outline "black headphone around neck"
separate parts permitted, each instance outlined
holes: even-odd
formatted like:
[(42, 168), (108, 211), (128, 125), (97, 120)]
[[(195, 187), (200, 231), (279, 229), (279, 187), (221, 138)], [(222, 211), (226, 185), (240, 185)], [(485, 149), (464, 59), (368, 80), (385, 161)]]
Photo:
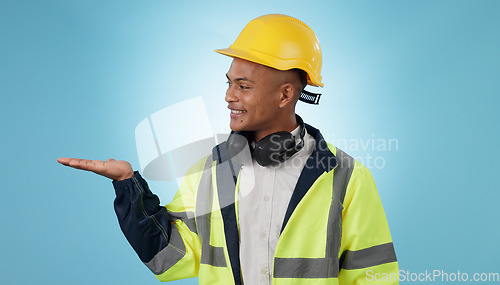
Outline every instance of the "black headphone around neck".
[(303, 120), (297, 114), (296, 116), (297, 122), (301, 128), (300, 137), (300, 142), (296, 144), (294, 136), (290, 132), (284, 131), (277, 132), (269, 135), (256, 142), (254, 147), (250, 146), (254, 139), (252, 131), (231, 132), (231, 133), (227, 141), (227, 147), (231, 156), (234, 157), (244, 150), (246, 147), (250, 147), (250, 151), (252, 155), (261, 166), (275, 166), (285, 161), (303, 148), (304, 144), (305, 129)]

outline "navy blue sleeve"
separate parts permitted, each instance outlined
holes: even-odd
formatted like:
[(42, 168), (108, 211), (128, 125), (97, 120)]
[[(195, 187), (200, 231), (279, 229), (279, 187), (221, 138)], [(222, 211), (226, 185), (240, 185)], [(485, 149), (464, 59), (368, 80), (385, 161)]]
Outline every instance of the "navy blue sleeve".
[(114, 202), (114, 206), (121, 229), (128, 241), (131, 245), (138, 255), (142, 262), (147, 263), (159, 252), (168, 245), (171, 229), (171, 225), (169, 219), (169, 215), (165, 207), (160, 206), (158, 197), (151, 192), (146, 182), (136, 170), (134, 177), (120, 181), (113, 181), (113, 185), (116, 193), (116, 198)]

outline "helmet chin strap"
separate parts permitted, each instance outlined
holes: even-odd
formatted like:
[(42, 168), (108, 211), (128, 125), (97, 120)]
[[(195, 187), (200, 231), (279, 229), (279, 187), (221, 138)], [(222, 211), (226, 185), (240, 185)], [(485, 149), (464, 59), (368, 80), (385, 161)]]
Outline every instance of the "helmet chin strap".
[(319, 104), (319, 102), (321, 95), (320, 93), (314, 93), (304, 90), (303, 90), (299, 98), (300, 101), (310, 104), (317, 105)]

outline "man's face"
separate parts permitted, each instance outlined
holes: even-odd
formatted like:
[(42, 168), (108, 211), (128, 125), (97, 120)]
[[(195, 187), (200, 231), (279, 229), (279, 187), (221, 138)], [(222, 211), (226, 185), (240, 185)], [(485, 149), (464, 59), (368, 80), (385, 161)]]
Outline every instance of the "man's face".
[(262, 134), (272, 133), (279, 123), (275, 119), (279, 111), (280, 95), (280, 85), (279, 78), (276, 77), (276, 71), (262, 65), (241, 59), (235, 58), (232, 63), (230, 68), (226, 75), (228, 80), (228, 86), (225, 99), (231, 112), (230, 117), (231, 117), (230, 126), (233, 131), (254, 131)]

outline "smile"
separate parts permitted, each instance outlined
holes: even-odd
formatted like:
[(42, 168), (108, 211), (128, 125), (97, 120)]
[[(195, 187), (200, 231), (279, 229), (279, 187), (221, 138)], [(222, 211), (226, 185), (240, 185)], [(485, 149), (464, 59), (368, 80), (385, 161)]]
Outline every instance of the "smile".
[(236, 110), (231, 110), (232, 115), (233, 114), (238, 114), (245, 113), (248, 111)]

